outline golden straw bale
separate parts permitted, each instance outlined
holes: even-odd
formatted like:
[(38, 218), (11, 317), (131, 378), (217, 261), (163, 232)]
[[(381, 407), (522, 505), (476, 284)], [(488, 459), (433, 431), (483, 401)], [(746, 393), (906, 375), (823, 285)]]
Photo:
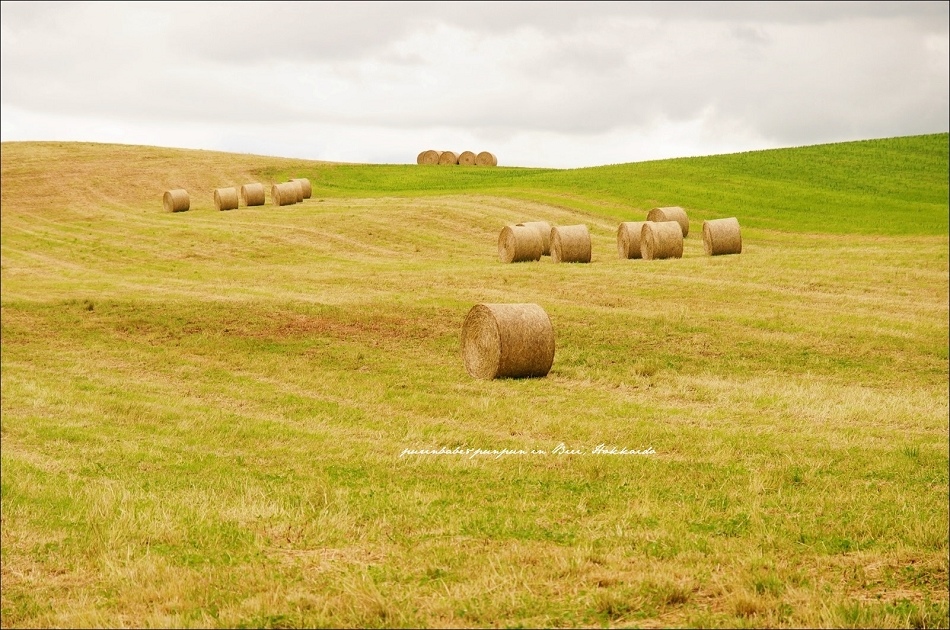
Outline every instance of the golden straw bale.
[(504, 263), (531, 261), (540, 260), (543, 250), (543, 243), (542, 238), (537, 228), (518, 225), (504, 227), (499, 234), (498, 247), (499, 260)]
[(497, 157), (493, 154), (487, 151), (483, 151), (478, 153), (476, 157), (476, 166), (497, 166)]
[(421, 165), (438, 165), (442, 152), (440, 151), (430, 149), (422, 152), (419, 156), (417, 161)]
[(684, 238), (688, 235), (689, 229), (689, 222), (688, 217), (684, 209), (677, 206), (665, 207), (655, 208), (649, 211), (647, 218), (648, 221), (660, 222), (669, 221), (675, 221), (679, 223), (681, 227), (682, 235)]
[(459, 155), (451, 151), (445, 151), (441, 153), (438, 162), (439, 165), (458, 165)]
[(235, 209), (239, 207), (239, 197), (237, 188), (231, 187), (227, 188), (221, 188), (215, 189), (213, 194), (215, 208), (220, 211)]
[(271, 190), (271, 200), (273, 205), (278, 206), (282, 206), (291, 205), (297, 203), (300, 192), (300, 185), (292, 182), (283, 182), (285, 183), (273, 184)]
[(535, 227), (540, 233), (542, 240), (542, 255), (550, 255), (550, 246), (551, 226), (549, 222), (543, 221), (536, 221), (532, 222), (527, 222), (516, 224), (519, 226)]
[(681, 226), (677, 221), (658, 222), (648, 221), (642, 224), (640, 243), (642, 259), (649, 260), (671, 258), (681, 258), (683, 253), (683, 245), (684, 241)]
[(706, 255), (718, 255), (739, 254), (742, 250), (742, 243), (739, 223), (736, 217), (710, 220), (704, 221), (702, 229), (704, 248)]
[(551, 228), (550, 245), (551, 260), (556, 263), (567, 262), (589, 263), (591, 259), (592, 249), (590, 233), (586, 225), (581, 224), (569, 226), (556, 226)]
[(264, 205), (265, 201), (265, 190), (263, 184), (259, 183), (250, 183), (241, 186), (240, 195), (241, 202), (246, 206), (257, 206)]
[(189, 210), (190, 206), (190, 198), (188, 192), (183, 189), (174, 189), (166, 191), (163, 195), (163, 206), (165, 211), (170, 212), (180, 212)]
[(640, 241), (641, 237), (642, 227), (645, 222), (641, 221), (634, 222), (623, 222), (618, 225), (617, 240), (618, 254), (621, 259), (638, 259), (642, 258)]
[(471, 309), (465, 318), (462, 329), (462, 353), (466, 370), (472, 377), (481, 379), (539, 377), (547, 375), (553, 363), (555, 351), (555, 341), (552, 323), (546, 312), (538, 304), (522, 303), (518, 304), (478, 304)]
[(474, 166), (476, 163), (476, 154), (471, 151), (465, 151), (459, 154), (458, 160), (458, 164), (464, 166)]
[(302, 189), (303, 199), (310, 199), (312, 195), (312, 186), (310, 180), (306, 178), (294, 178), (289, 181), (294, 181), (300, 184)]

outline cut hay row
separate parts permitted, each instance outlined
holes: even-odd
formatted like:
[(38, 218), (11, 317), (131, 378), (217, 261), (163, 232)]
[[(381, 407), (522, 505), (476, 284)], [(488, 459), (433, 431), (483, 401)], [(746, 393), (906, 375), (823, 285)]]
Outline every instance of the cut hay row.
[(483, 151), (477, 154), (471, 151), (463, 151), (461, 154), (450, 151), (429, 150), (421, 151), (417, 156), (417, 165), (451, 165), (474, 166), (497, 166), (497, 157), (493, 154), (487, 151)]
[(526, 303), (510, 304), (476, 304), (468, 313), (463, 323), (461, 336), (464, 365), (468, 373), (475, 378), (482, 379), (539, 377), (547, 375), (553, 363), (555, 351), (555, 341), (552, 323), (543, 308), (536, 304)]

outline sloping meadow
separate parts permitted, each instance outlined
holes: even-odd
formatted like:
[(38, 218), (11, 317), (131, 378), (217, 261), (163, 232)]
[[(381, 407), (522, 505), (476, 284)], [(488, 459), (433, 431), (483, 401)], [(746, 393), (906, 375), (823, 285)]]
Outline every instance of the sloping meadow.
[[(946, 627), (948, 623), (948, 322), (947, 134), (573, 170), (335, 164), (197, 151), (70, 143), (4, 143), (2, 157), (2, 626), (618, 626), (817, 626)], [(467, 311), (483, 302), (540, 304), (552, 321), (556, 346), (553, 366), (544, 378), (477, 380), (462, 365), (461, 330)], [(588, 226), (592, 244), (591, 263), (499, 262), (497, 244), (502, 227), (528, 221)], [(692, 224), (681, 259), (620, 259), (615, 242), (620, 221), (642, 221), (655, 206), (683, 206)], [(254, 181), (270, 184), (298, 177), (309, 178), (314, 194), (301, 204), (214, 211), (213, 190)], [(704, 253), (701, 221), (735, 216), (742, 227), (742, 254), (712, 257)], [(164, 213), (162, 192), (187, 188), (193, 201), (188, 212)]]

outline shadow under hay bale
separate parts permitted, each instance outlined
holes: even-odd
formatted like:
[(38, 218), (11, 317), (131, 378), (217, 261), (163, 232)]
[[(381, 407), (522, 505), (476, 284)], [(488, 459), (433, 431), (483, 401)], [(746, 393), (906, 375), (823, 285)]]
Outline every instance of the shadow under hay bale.
[(459, 158), (458, 154), (451, 151), (445, 151), (441, 153), (438, 162), (439, 165), (458, 165)]
[(704, 221), (702, 229), (704, 248), (706, 254), (711, 256), (720, 255), (739, 254), (742, 250), (742, 242), (739, 222), (735, 217), (729, 218), (709, 220)]
[(683, 238), (688, 237), (689, 227), (689, 222), (687, 214), (683, 208), (676, 206), (672, 207), (661, 207), (650, 210), (647, 217), (648, 221), (658, 222), (675, 221), (680, 224)]
[(464, 166), (472, 166), (476, 165), (476, 154), (471, 151), (463, 151), (459, 156), (458, 160), (458, 164)]
[(642, 259), (647, 260), (674, 258), (681, 258), (683, 253), (683, 245), (684, 241), (681, 226), (677, 221), (653, 222), (649, 221), (642, 224), (640, 244)]
[(592, 251), (590, 232), (585, 224), (569, 226), (556, 226), (551, 228), (550, 245), (551, 260), (556, 263), (590, 263)]
[(181, 212), (189, 210), (190, 206), (190, 198), (188, 192), (183, 189), (174, 189), (166, 191), (163, 195), (163, 206), (165, 211), (170, 212)]
[(499, 259), (504, 263), (509, 263), (541, 260), (543, 249), (543, 240), (537, 228), (529, 226), (517, 225), (504, 226), (499, 235), (498, 246)]
[(262, 183), (249, 183), (242, 186), (240, 190), (240, 199), (242, 204), (246, 206), (260, 206), (265, 204), (265, 189)]
[(497, 166), (497, 157), (493, 154), (487, 151), (483, 151), (478, 153), (476, 157), (476, 166)]
[(238, 190), (233, 187), (228, 188), (219, 188), (214, 190), (214, 205), (217, 210), (221, 211), (237, 209), (239, 206), (239, 199)]
[(300, 195), (300, 189), (299, 185), (291, 182), (283, 182), (285, 183), (273, 184), (271, 190), (271, 196), (272, 204), (276, 206), (282, 206), (291, 205), (297, 203)]
[(641, 250), (641, 239), (642, 227), (645, 222), (641, 221), (634, 222), (622, 222), (618, 227), (617, 240), (618, 254), (621, 259), (639, 259), (642, 257)]
[(537, 229), (542, 239), (542, 255), (546, 256), (550, 254), (550, 243), (551, 229), (552, 227), (549, 222), (543, 221), (536, 221), (534, 222), (527, 222), (516, 224), (519, 226), (532, 227)]
[(555, 341), (553, 327), (547, 314), (538, 304), (478, 304), (471, 309), (465, 318), (462, 329), (462, 353), (466, 370), (474, 378), (482, 379), (540, 377), (547, 375), (553, 363), (555, 351)]
[(294, 178), (289, 181), (300, 183), (302, 191), (302, 199), (310, 199), (312, 196), (312, 186), (310, 180), (306, 178)]
[(422, 165), (438, 165), (442, 152), (434, 150), (427, 150), (422, 152), (421, 152), (417, 158), (417, 164)]

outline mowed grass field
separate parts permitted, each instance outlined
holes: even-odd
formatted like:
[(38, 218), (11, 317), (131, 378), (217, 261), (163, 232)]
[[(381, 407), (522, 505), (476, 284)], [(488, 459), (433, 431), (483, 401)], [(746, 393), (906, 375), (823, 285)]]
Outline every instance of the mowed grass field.
[[(214, 152), (78, 143), (2, 143), (2, 625), (6, 627), (557, 627), (948, 627), (948, 299), (948, 135), (934, 135), (571, 170), (338, 164)], [(542, 305), (555, 327), (556, 355), (546, 378), (481, 381), (467, 375), (461, 358), (461, 323), (476, 303), (523, 303)], [(506, 224), (535, 220), (589, 226), (594, 250), (591, 264), (499, 263), (497, 237)], [(615, 235), (620, 221), (644, 220), (651, 207), (682, 205), (692, 220), (681, 260), (620, 260)], [(292, 178), (309, 177), (314, 196), (301, 204), (214, 211), (214, 188)], [(744, 242), (741, 255), (709, 257), (702, 251), (702, 220), (737, 217)], [(162, 211), (162, 193), (180, 186), (191, 192), (192, 210), (174, 215)], [(604, 454), (597, 446), (645, 453)]]

